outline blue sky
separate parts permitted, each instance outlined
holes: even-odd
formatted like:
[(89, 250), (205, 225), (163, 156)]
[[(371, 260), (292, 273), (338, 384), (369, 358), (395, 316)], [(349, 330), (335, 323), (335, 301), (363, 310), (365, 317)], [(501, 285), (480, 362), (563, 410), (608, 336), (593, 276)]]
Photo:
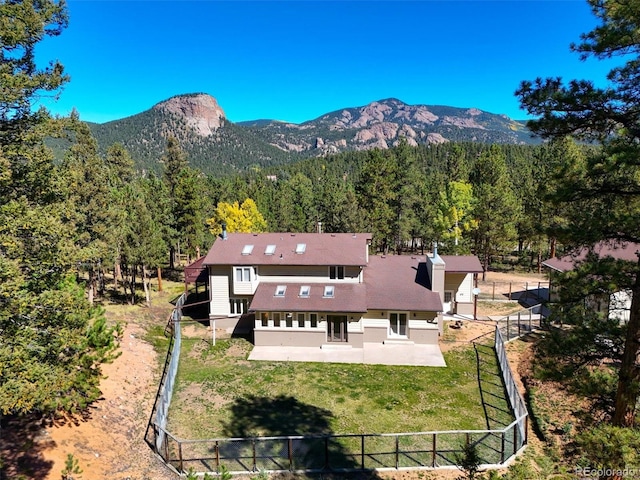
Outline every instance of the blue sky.
[(392, 96), (410, 104), (443, 105), (473, 107), (519, 119), (527, 118), (513, 94), (521, 81), (541, 77), (588, 78), (602, 84), (611, 64), (590, 60), (583, 62), (569, 50), (569, 44), (597, 24), (585, 0), (418, 1), (274, 1), (117, 1), (69, 0), (70, 25), (60, 37), (45, 40), (35, 52), (40, 63), (56, 58), (62, 62), (71, 79), (56, 102), (44, 101), (53, 113), (66, 114), (75, 106), (84, 121), (104, 122), (137, 114), (176, 94), (203, 92), (215, 97), (231, 122), (267, 118), (299, 123), (342, 108), (359, 106)]

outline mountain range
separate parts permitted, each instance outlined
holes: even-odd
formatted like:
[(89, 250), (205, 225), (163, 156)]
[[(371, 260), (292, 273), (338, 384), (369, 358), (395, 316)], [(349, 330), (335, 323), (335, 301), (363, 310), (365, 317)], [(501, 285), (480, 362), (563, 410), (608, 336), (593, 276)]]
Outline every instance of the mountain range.
[(138, 168), (158, 171), (169, 135), (176, 137), (194, 167), (211, 174), (226, 174), (251, 168), (282, 164), (313, 156), (321, 156), (345, 151), (378, 148), (385, 149), (395, 145), (404, 137), (410, 145), (441, 143), (453, 141), (468, 142), (526, 144), (538, 142), (527, 129), (524, 122), (513, 120), (504, 115), (493, 114), (473, 108), (460, 108), (444, 106), (410, 105), (393, 98), (373, 102), (365, 106), (346, 108), (325, 114), (316, 119), (299, 124), (270, 120), (258, 120), (234, 123), (228, 120), (215, 98), (207, 94), (199, 93), (174, 96), (139, 114), (102, 124), (89, 123), (102, 152), (113, 143), (120, 142), (130, 151)]

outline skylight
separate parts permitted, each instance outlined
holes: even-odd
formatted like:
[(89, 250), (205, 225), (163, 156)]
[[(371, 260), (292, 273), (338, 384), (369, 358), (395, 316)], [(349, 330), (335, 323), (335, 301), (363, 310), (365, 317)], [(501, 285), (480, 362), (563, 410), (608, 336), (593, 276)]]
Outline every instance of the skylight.
[(264, 253), (266, 255), (272, 255), (274, 254), (276, 249), (276, 245), (272, 244), (270, 244), (266, 246)]
[(298, 243), (295, 250), (296, 254), (302, 254), (305, 252), (306, 248), (306, 244), (304, 243)]
[(300, 289), (299, 296), (302, 297), (309, 297), (310, 295), (310, 286), (301, 286)]
[(334, 296), (334, 290), (335, 292), (334, 286), (325, 286), (324, 288), (324, 292), (323, 297), (328, 298), (333, 298)]
[(275, 292), (275, 296), (278, 297), (285, 297), (286, 287), (285, 285), (278, 285), (276, 288)]
[(246, 245), (243, 247), (242, 254), (243, 255), (249, 255), (251, 254), (254, 247), (254, 245)]

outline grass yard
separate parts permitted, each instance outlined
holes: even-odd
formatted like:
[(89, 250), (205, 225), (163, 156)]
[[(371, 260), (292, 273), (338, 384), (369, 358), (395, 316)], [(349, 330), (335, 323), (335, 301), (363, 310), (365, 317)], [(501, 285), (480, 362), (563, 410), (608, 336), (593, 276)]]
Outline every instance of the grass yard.
[(491, 428), (503, 428), (513, 420), (504, 397), (503, 389), (494, 355), (481, 352), (481, 381), (479, 386), (476, 352), (471, 345), (445, 353), (446, 367), (403, 367), (374, 365), (285, 362), (258, 362), (245, 360), (253, 346), (244, 339), (220, 339), (214, 348), (206, 340), (206, 327), (192, 325), (183, 329), (183, 343), (178, 374), (169, 416), (169, 432), (182, 439), (309, 434), (316, 433), (386, 433), (437, 430), (486, 429), (488, 421)]

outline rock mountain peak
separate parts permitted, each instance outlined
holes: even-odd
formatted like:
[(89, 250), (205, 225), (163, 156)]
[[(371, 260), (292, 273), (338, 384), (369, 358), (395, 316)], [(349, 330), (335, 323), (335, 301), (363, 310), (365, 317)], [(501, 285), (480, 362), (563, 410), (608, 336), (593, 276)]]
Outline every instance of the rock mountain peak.
[(207, 137), (213, 134), (216, 130), (222, 126), (226, 117), (223, 110), (218, 104), (215, 98), (205, 93), (196, 93), (198, 94), (181, 95), (175, 96), (167, 100), (161, 102), (154, 106), (153, 109), (164, 111), (183, 118), (190, 127), (199, 135), (203, 137)]

